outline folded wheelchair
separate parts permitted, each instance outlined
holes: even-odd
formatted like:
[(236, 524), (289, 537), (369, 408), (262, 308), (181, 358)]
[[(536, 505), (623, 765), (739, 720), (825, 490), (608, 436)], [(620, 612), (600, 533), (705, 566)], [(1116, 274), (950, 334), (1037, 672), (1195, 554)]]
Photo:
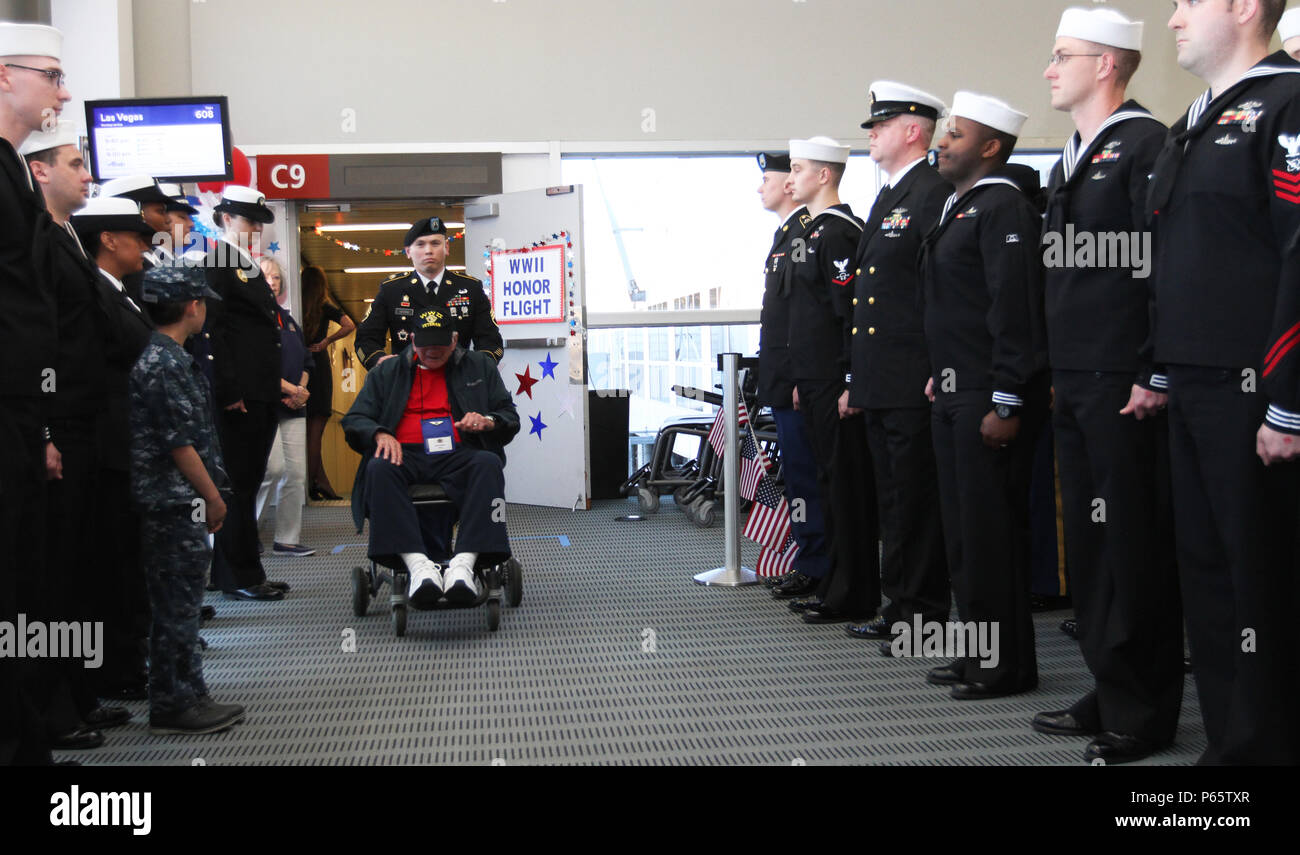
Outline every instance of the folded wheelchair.
[[(513, 555), (503, 562), (476, 566), (475, 575), (480, 593), (477, 599), (469, 603), (450, 603), (444, 600), (428, 608), (415, 607), (408, 599), (410, 575), (406, 568), (395, 570), (381, 567), (371, 559), (368, 569), (358, 565), (352, 568), (352, 607), (356, 617), (365, 617), (372, 597), (376, 599), (382, 585), (387, 583), (391, 586), (390, 599), (392, 625), (395, 637), (405, 636), (409, 609), (432, 610), (475, 608), (486, 604), (486, 619), (489, 632), (499, 629), (502, 601), (514, 609), (522, 602), (522, 565)], [(413, 504), (418, 507), (456, 507), (439, 484), (417, 484), (409, 487), (408, 494)], [(454, 532), (448, 540), (449, 553), (454, 537)]]
[[(660, 428), (652, 448), (649, 461), (632, 474), (621, 486), (620, 491), (625, 496), (636, 495), (640, 509), (649, 515), (660, 509), (660, 496), (669, 493), (691, 522), (699, 528), (711, 528), (721, 517), (724, 487), (722, 459), (707, 441), (715, 417), (696, 416), (673, 419)], [(741, 359), (740, 386), (741, 396), (753, 422), (755, 438), (775, 464), (779, 464), (779, 452), (774, 420), (766, 410), (761, 410), (757, 397), (756, 358)], [(674, 384), (670, 389), (678, 396), (721, 408), (724, 401), (721, 392)], [(750, 503), (742, 500), (740, 506), (742, 512), (748, 509)]]

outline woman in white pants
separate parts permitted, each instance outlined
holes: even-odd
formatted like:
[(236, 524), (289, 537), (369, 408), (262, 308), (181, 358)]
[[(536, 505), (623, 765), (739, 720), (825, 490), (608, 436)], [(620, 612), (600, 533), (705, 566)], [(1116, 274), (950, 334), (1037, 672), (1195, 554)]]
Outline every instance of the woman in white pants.
[[(276, 510), (276, 530), (272, 549), (275, 554), (305, 556), (314, 554), (314, 550), (299, 543), (306, 488), (306, 421), (304, 408), (309, 394), (306, 388), (311, 367), (311, 360), (299, 325), (284, 308), (276, 305), (281, 332), (281, 402), (278, 410), (279, 428), (269, 456), (265, 479), (258, 492), (256, 506), (258, 518), (274, 490)], [(278, 301), (282, 293), (283, 273), (274, 258), (260, 258), (262, 270)]]

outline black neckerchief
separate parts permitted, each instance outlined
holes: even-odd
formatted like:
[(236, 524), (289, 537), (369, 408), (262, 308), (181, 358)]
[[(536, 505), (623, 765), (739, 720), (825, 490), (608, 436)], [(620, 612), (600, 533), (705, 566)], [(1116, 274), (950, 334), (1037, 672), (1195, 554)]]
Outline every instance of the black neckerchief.
[(1208, 89), (1192, 103), (1186, 115), (1173, 126), (1157, 159), (1147, 199), (1147, 220), (1151, 222), (1170, 199), (1185, 152), (1191, 141), (1213, 125), (1212, 118), (1220, 113), (1228, 101), (1234, 100), (1258, 78), (1290, 73), (1300, 73), (1300, 65), (1283, 51), (1278, 51), (1264, 59), (1249, 70), (1236, 82), (1213, 100)]
[(1079, 181), (1082, 173), (1078, 168), (1079, 164), (1086, 162), (1088, 158), (1106, 138), (1106, 130), (1133, 119), (1154, 118), (1152, 114), (1135, 101), (1129, 100), (1124, 103), (1101, 124), (1090, 142), (1085, 148), (1077, 131), (1069, 140), (1063, 150), (1061, 162), (1062, 172), (1062, 183), (1052, 191), (1048, 201), (1045, 217), (1045, 232), (1061, 232), (1065, 228), (1071, 193)]

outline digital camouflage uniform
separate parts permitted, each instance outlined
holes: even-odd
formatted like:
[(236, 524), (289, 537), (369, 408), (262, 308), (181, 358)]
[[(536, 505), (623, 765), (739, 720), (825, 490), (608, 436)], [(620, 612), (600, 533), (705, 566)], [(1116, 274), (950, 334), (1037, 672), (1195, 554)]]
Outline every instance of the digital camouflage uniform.
[(211, 556), (204, 507), (194, 488), (171, 459), (171, 450), (192, 445), (218, 488), (225, 494), (228, 482), (213, 420), (210, 390), (193, 358), (175, 341), (156, 331), (130, 373), (129, 393), (131, 409), (131, 476), (133, 496), (142, 509), (142, 555), (153, 613), (150, 641), (150, 713), (155, 717), (186, 710), (206, 691), (198, 648), (199, 616)]

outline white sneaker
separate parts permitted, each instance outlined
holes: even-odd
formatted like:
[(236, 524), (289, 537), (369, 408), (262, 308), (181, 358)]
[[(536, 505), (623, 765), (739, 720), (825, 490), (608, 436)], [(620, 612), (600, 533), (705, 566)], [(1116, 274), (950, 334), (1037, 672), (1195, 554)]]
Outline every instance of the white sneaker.
[(445, 572), (443, 589), (448, 602), (460, 604), (471, 603), (479, 597), (479, 589), (474, 575), (472, 563), (453, 560)]
[(412, 571), (408, 595), (409, 602), (418, 608), (428, 608), (434, 606), (443, 597), (443, 568), (435, 562), (429, 561), (417, 569)]

